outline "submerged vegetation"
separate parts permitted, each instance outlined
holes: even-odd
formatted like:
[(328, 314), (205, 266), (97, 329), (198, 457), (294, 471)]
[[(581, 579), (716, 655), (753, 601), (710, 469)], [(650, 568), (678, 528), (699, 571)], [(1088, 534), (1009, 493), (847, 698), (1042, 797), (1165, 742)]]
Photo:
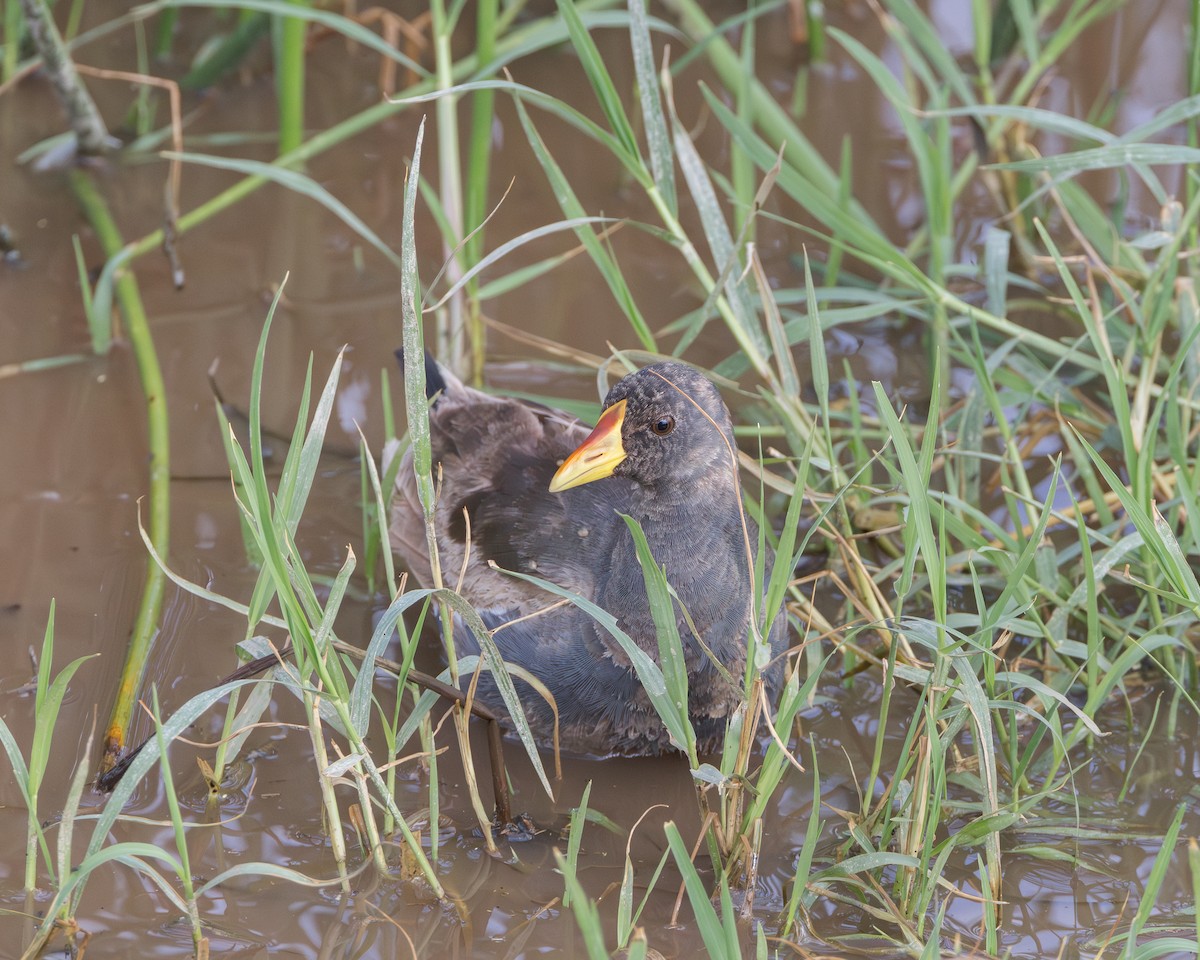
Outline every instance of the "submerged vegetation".
[[(1129, 802), (1150, 736), (1182, 737), (1197, 724), (1200, 527), (1200, 307), (1195, 294), (1200, 48), (1194, 6), (1184, 99), (1117, 133), (1109, 91), (1082, 105), (1086, 119), (1042, 105), (1054, 65), (1123, 7), (1115, 1), (972, 3), (970, 54), (954, 55), (926, 12), (910, 0), (878, 0), (869, 16), (886, 32), (887, 60), (812, 4), (761, 2), (721, 24), (697, 0), (570, 2), (537, 16), (519, 2), (433, 0), (421, 25), (381, 12), (385, 41), (368, 18), (285, 0), (159, 2), (90, 29), (91, 36), (155, 25), (165, 55), (180, 7), (222, 29), (181, 84), (213, 85), (270, 33), (280, 100), (277, 160), (199, 154), (183, 135), (163, 161), (233, 170), (235, 185), (187, 211), (168, 205), (165, 230), (123, 243), (88, 172), (69, 175), (108, 257), (85, 296), (97, 351), (111, 343), (115, 302), (136, 350), (151, 413), (150, 573), (137, 636), (152, 636), (163, 574), (180, 589), (245, 617), (244, 659), (272, 657), (262, 675), (235, 678), (180, 705), (147, 690), (156, 731), (94, 813), (81, 814), (87, 769), (77, 771), (52, 829), (41, 789), (63, 692), (89, 670), (77, 659), (54, 676), (52, 615), (33, 692), (38, 735), (25, 747), (0, 719), (0, 738), (29, 814), (23, 889), (41, 912), (20, 946), (32, 957), (60, 930), (74, 936), (90, 874), (118, 866), (138, 872), (187, 921), (196, 953), (207, 951), (206, 896), (240, 876), (351, 888), (361, 871), (463, 914), (470, 905), (447, 886), (439, 768), (460, 761), (481, 846), (503, 858), (520, 829), (479, 784), (490, 766), (496, 796), (543, 791), (573, 809), (551, 863), (587, 957), (648, 956), (664, 932), (645, 920), (647, 904), (680, 896), (674, 912), (711, 956), (777, 956), (824, 949), (934, 958), (967, 949), (1002, 957), (1013, 943), (1013, 862), (1095, 869), (1087, 849), (1114, 827), (1154, 850), (1127, 898), (1051, 954), (1124, 958), (1198, 955), (1200, 932), (1181, 841), (1200, 832), (1192, 769), (1173, 772), (1166, 822), (1144, 823)], [(670, 812), (654, 863), (632, 857), (632, 826), (615, 889), (592, 888), (581, 868), (594, 835), (615, 824), (583, 795), (569, 798), (514, 708), (524, 782), (504, 770), (496, 737), (486, 762), (470, 730), (473, 675), (507, 676), (489, 631), (435, 563), (435, 587), (415, 590), (393, 568), (386, 521), (402, 443), (410, 443), (428, 523), (436, 494), (421, 359), (425, 346), (466, 377), (483, 378), (491, 300), (527, 283), (554, 283), (554, 271), (580, 253), (589, 258), (629, 328), (609, 358), (527, 336), (528, 344), (606, 379), (662, 354), (689, 359), (701, 343), (740, 423), (745, 509), (778, 557), (772, 572), (753, 571), (760, 604), (747, 641), (746, 701), (717, 756), (696, 753), (670, 586), (642, 541), (638, 551), (659, 634), (659, 657), (631, 654), (639, 677), (683, 754), (694, 785), (695, 809)], [(400, 274), (406, 427), (382, 452), (361, 444), (363, 539), (336, 571), (313, 569), (296, 541), (338, 393), (340, 357), (314, 401), (306, 381), (282, 471), (269, 472), (262, 452), (269, 314), (253, 369), (245, 444), (218, 407), (247, 552), (260, 571), (252, 595), (231, 597), (176, 572), (166, 549), (166, 410), (149, 328), (137, 312), (137, 263), (270, 181), (321, 205)], [(216, 812), (224, 773), (281, 698), (295, 702), (311, 744), (312, 769), (290, 775), (317, 787), (332, 869), (317, 878), (281, 862), (196, 867), (191, 824), (176, 797), (168, 748), (196, 719), (224, 702), (225, 730), (208, 773)], [(922, 214), (898, 240), (855, 195), (856, 144), (832, 168), (802, 131), (813, 69), (838, 50), (885, 98)], [(408, 156), (399, 251), (304, 169), (320, 153), (399, 114), (426, 115)], [(388, 98), (314, 135), (304, 131), (305, 40), (327, 30), (383, 57)], [(495, 238), (489, 157), (498, 102), (508, 105), (563, 216)], [(807, 734), (813, 711), (869, 687), (874, 709), (867, 767), (853, 770), (852, 809), (821, 802), (825, 759)], [(830, 332), (851, 327), (906, 329), (923, 349), (928, 383), (902, 402), (891, 384), (862, 382), (827, 349)], [(671, 318), (646, 316), (621, 251), (623, 232), (639, 231), (689, 278), (692, 309)], [(787, 7), (815, 65), (800, 68), (787, 105), (756, 71), (760, 24)], [(555, 155), (550, 125), (621, 171), (623, 204), (590, 210), (580, 196), (587, 175)], [(583, 106), (517, 81), (520, 59), (564, 44), (592, 95)], [(157, 776), (174, 849), (130, 836), (149, 824), (122, 811), (137, 788)], [(793, 641), (777, 703), (760, 695), (765, 635), (786, 615)], [(370, 640), (352, 644), (337, 615), (353, 591), (380, 595)], [(1119, 798), (1089, 794), (1087, 771), (1122, 728)], [(4, 77), (25, 71), (21, 4), (7, 0)], [(801, 841), (772, 837), (783, 795), (812, 803)], [(417, 670), (421, 631), (447, 644), (440, 686)], [(173, 135), (145, 121), (124, 153), (149, 156)], [(453, 649), (453, 617), (473, 630), (483, 654), (464, 658)], [(398, 768), (421, 765), (424, 805), (414, 811)], [(67, 46), (79, 56), (89, 38), (64, 25)], [(611, 64), (616, 30), (632, 75)], [(520, 260), (551, 238), (559, 253)], [(438, 729), (448, 711), (455, 753)], [(436, 231), (442, 267), (425, 252)], [(124, 743), (134, 689), (115, 740)], [(981, 233), (963, 237), (966, 209)]]

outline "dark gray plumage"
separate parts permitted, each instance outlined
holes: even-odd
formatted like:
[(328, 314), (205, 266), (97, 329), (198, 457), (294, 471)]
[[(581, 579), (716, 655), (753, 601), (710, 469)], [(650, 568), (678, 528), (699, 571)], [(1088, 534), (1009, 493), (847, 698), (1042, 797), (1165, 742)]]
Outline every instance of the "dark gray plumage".
[[(498, 629), (502, 625), (553, 605), (558, 598), (489, 566), (534, 574), (590, 599), (617, 618), (622, 628), (657, 661), (657, 641), (632, 537), (619, 513), (636, 518), (707, 647), (737, 681), (731, 686), (717, 670), (680, 613), (678, 618), (689, 676), (689, 707), (703, 750), (719, 746), (726, 719), (741, 702), (752, 579), (739, 506), (740, 496), (730, 415), (715, 386), (691, 367), (672, 361), (647, 366), (617, 383), (606, 396), (600, 430), (620, 412), (619, 439), (624, 455), (607, 476), (552, 494), (549, 488), (559, 466), (589, 438), (589, 429), (568, 415), (538, 405), (482, 394), (439, 367), (431, 423), (434, 462), (442, 465), (442, 483), (436, 518), (442, 570), (452, 579), (463, 564), (469, 532), (470, 550), (462, 591), (481, 614), (505, 660), (532, 672), (552, 691), (558, 704), (563, 748), (576, 752), (605, 755), (655, 754), (672, 748), (669, 739), (620, 646), (591, 617), (570, 604)], [(424, 528), (409, 457), (399, 470), (391, 527), (392, 542), (418, 581), (428, 586), (431, 575)], [(548, 742), (554, 725), (550, 708), (519, 679), (516, 684), (534, 734)], [(491, 708), (505, 712), (498, 694), (485, 673), (478, 694)], [(781, 614), (769, 639), (775, 655), (784, 649), (786, 624)], [(460, 652), (478, 652), (469, 631), (462, 627), (454, 634)], [(754, 525), (746, 520), (750, 545), (758, 543)], [(772, 687), (779, 676), (777, 667), (767, 678)]]

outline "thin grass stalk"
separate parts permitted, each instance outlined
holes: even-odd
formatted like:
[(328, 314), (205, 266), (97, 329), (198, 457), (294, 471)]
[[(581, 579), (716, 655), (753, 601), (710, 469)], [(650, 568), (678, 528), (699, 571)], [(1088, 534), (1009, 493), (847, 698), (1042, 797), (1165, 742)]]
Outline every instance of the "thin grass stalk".
[(575, 233), (587, 250), (613, 296), (645, 350), (656, 353), (657, 348), (653, 334), (635, 302), (633, 295), (609, 248), (587, 223), (584, 209), (577, 197), (565, 173), (542, 139), (531, 119), (522, 98), (517, 98), (515, 104), (527, 138), (552, 187), (557, 201), (568, 218), (581, 222)]
[[(796, 127), (786, 112), (761, 82), (755, 80), (749, 86), (754, 118), (770, 142), (784, 145), (785, 159), (800, 169), (829, 197), (836, 197), (840, 191), (837, 177), (814, 146)], [(703, 44), (706, 56), (727, 90), (737, 90), (744, 81), (741, 75), (742, 64), (738, 55), (717, 29), (699, 0), (667, 0), (666, 6), (676, 12), (680, 27), (694, 43)], [(854, 214), (870, 224), (870, 219), (857, 201), (851, 201)]]
[(159, 16), (155, 33), (154, 54), (155, 59), (159, 61), (167, 60), (171, 56), (176, 30), (178, 23), (179, 7), (165, 9)]
[[(394, 601), (398, 591), (395, 568), (387, 532), (389, 521), (384, 491), (393, 489), (400, 462), (399, 456), (393, 458), (386, 475), (381, 479), (375, 465), (375, 460), (360, 429), (360, 448), (363, 453), (363, 496), (364, 512), (369, 514), (369, 522), (364, 522), (364, 532), (368, 554), (375, 553), (382, 556), (389, 601)], [(382, 369), (383, 398), (390, 397), (386, 368)], [(394, 423), (385, 423), (385, 435), (394, 437)], [(374, 570), (369, 564), (368, 570), (373, 582)], [(390, 420), (390, 415), (384, 418)]]
[(866, 779), (862, 803), (862, 811), (870, 811), (873, 805), (876, 785), (880, 782), (880, 777), (884, 761), (884, 750), (891, 712), (891, 702), (896, 683), (896, 664), (899, 645), (895, 643), (889, 643), (886, 648), (886, 661), (882, 664), (881, 677), (881, 699), (869, 773)]
[[(381, 876), (386, 876), (389, 868), (386, 860), (374, 809), (368, 780), (360, 765), (355, 764), (349, 772), (359, 798), (360, 820), (366, 833), (370, 857)], [(431, 827), (436, 835), (436, 821), (431, 818)], [(432, 855), (435, 859), (437, 855), (436, 843), (432, 850)]]
[(1178, 837), (1187, 807), (1187, 803), (1180, 803), (1163, 837), (1161, 846), (1155, 858), (1149, 875), (1146, 880), (1142, 896), (1129, 928), (1124, 949), (1120, 957), (1131, 959), (1140, 955), (1136, 949), (1139, 936), (1149, 920), (1170, 867), (1178, 848)]
[[(231, 693), (227, 703), (221, 738), (217, 746), (212, 766), (214, 783), (219, 784), (223, 783), (226, 760), (229, 752), (230, 739), (235, 733), (234, 723), (237, 716), (237, 710), (240, 699), (240, 692), (235, 690)], [(216, 797), (210, 796), (210, 803), (214, 802)]]
[[(397, 735), (401, 722), (401, 715), (406, 687), (398, 682), (390, 716), (385, 715), (381, 707), (380, 711), (387, 750), (387, 755), (394, 760), (398, 754), (399, 746)], [(396, 801), (396, 790), (398, 779), (398, 763), (389, 763), (384, 777), (388, 795), (393, 805)], [(382, 829), (384, 834), (390, 836), (397, 827), (390, 806), (386, 805)], [(437, 845), (433, 842), (431, 850), (431, 859), (437, 862)], [(435, 840), (437, 834), (431, 834), (431, 841)]]
[(554, 855), (559, 871), (564, 876), (565, 886), (564, 902), (570, 902), (578, 926), (582, 936), (585, 954), (588, 960), (610, 960), (611, 955), (606, 945), (599, 911), (594, 901), (589, 899), (561, 852), (555, 848)]
[(65, 40), (69, 43), (77, 35), (82, 18), (86, 0), (72, 0), (64, 30), (63, 32)]
[(350, 891), (347, 863), (347, 854), (340, 813), (333, 782), (326, 772), (331, 764), (325, 742), (324, 727), (320, 712), (321, 697), (304, 685), (302, 689), (306, 724), (317, 772), (318, 786), (326, 819), (326, 831), (330, 839), (331, 851), (337, 867), (343, 891)]
[[(715, 304), (727, 327), (759, 376), (770, 382), (771, 378), (763, 335), (754, 322), (753, 312), (742, 278), (731, 237), (719, 211), (710, 179), (689, 135), (675, 112), (673, 92), (669, 84), (669, 75), (664, 71), (663, 75), (671, 117), (675, 152), (693, 198), (700, 212), (705, 232), (718, 272), (728, 274), (723, 291), (716, 298)], [(717, 290), (717, 281), (701, 258), (695, 246), (677, 218), (668, 208), (655, 187), (647, 191), (657, 211), (704, 291), (710, 295)], [(740, 301), (740, 309), (735, 308), (735, 300)], [(726, 269), (726, 259), (731, 267)]]
[[(837, 199), (837, 207), (842, 220), (849, 216), (849, 204), (853, 181), (853, 152), (852, 141), (849, 136), (844, 136), (842, 142), (838, 174), (841, 185)], [(824, 269), (823, 281), (826, 286), (837, 287), (843, 258), (847, 248), (840, 235), (839, 231), (835, 228), (832, 233)]]
[(562, 865), (562, 872), (566, 881), (563, 898), (563, 907), (571, 908), (573, 897), (573, 887), (570, 881), (577, 876), (578, 862), (588, 810), (588, 802), (593, 781), (589, 781), (585, 786), (579, 802), (571, 811), (569, 822), (567, 852)]
[(1193, 898), (1193, 912), (1195, 920), (1196, 934), (1196, 942), (1200, 944), (1200, 843), (1193, 837), (1188, 840), (1187, 860), (1189, 868), (1191, 883), (1191, 890)]
[[(62, 806), (62, 812), (58, 825), (57, 848), (57, 871), (51, 874), (61, 878), (69, 876), (74, 862), (73, 852), (73, 843), (83, 791), (88, 781), (88, 772), (91, 768), (90, 758), (95, 741), (96, 727), (95, 714), (89, 726), (89, 733)], [(65, 908), (59, 915), (61, 919), (70, 920), (69, 914)]]
[[(25, 891), (31, 895), (36, 888), (37, 856), (39, 849), (53, 885), (62, 879), (61, 863), (57, 874), (38, 812), (39, 793), (50, 760), (53, 735), (58, 725), (59, 711), (71, 679), (87, 657), (77, 658), (52, 679), (51, 674), (54, 646), (55, 603), (52, 599), (38, 662), (34, 701), (35, 727), (27, 764), (7, 726), (0, 721), (0, 738), (27, 808)], [(81, 765), (86, 767), (88, 762), (86, 755)]]
[(825, 60), (826, 32), (825, 28), (826, 8), (824, 0), (804, 0), (804, 13), (806, 24), (810, 65), (823, 64)]
[[(441, 591), (444, 585), (438, 550), (435, 523), (436, 494), (432, 477), (432, 455), (425, 385), (424, 352), (421, 324), (421, 292), (415, 254), (415, 209), (420, 173), (420, 159), (424, 128), (422, 121), (414, 148), (413, 159), (406, 182), (403, 213), (401, 255), (403, 266), (401, 281), (405, 384), (407, 416), (419, 497), (423, 509), (434, 589)], [(496, 850), (490, 817), (482, 804), (476, 779), (469, 734), (469, 715), (456, 703), (451, 707), (469, 794), (489, 851)], [(456, 686), (460, 686), (459, 664), (454, 639), (454, 614), (449, 604), (439, 598), (439, 617), (451, 681)], [(453, 125), (453, 114), (448, 120)]]
[(718, 880), (718, 902), (720, 906), (720, 914), (714, 907), (707, 890), (675, 824), (669, 821), (664, 828), (671, 853), (682, 876), (687, 893), (707, 955), (714, 960), (738, 960), (742, 957), (736, 923), (737, 919), (731, 902), (728, 885), (722, 873)]
[(20, 4), (20, 0), (5, 0), (4, 15), (4, 37), (3, 80), (8, 83), (15, 75), (18, 68), (21, 38), (24, 34), (23, 23)]
[[(471, 266), (482, 260), (485, 240), (483, 224), (488, 208), (490, 163), (495, 91), (484, 89), (472, 94), (471, 122), (467, 155), (467, 171), (463, 226), (469, 233), (464, 246), (463, 257), (465, 265)], [(483, 364), (485, 352), (485, 333), (479, 297), (479, 279), (473, 276), (467, 287), (468, 330), (470, 339), (471, 377), (477, 386), (482, 380)], [(476, 10), (476, 58), (481, 67), (485, 67), (495, 59), (498, 0), (479, 0)]]
[[(463, 273), (458, 248), (465, 233), (463, 214), (463, 192), (461, 175), (456, 94), (444, 93), (436, 101), (439, 189), (441, 207), (452, 235), (443, 235), (443, 255), (446, 262), (447, 279), (452, 287), (458, 282)], [(452, 296), (442, 310), (436, 312), (437, 325), (435, 337), (436, 356), (457, 374), (466, 375), (467, 343), (462, 294)], [(446, 0), (430, 0), (437, 88), (445, 91), (454, 85), (454, 65), (451, 42), (458, 9), (453, 19), (447, 16)]]
[[(953, 254), (954, 236), (954, 193), (955, 164), (952, 154), (950, 120), (943, 117), (934, 121), (934, 134), (931, 138), (931, 166), (934, 170), (933, 183), (927, 184), (928, 226), (930, 234), (929, 276), (940, 287), (946, 287), (946, 270)], [(950, 386), (950, 320), (944, 305), (935, 304), (931, 316), (932, 339), (931, 364), (939, 365), (938, 379), (946, 391)], [(938, 399), (944, 406), (949, 398), (944, 396)]]
[[(371, 488), (371, 480), (368, 474), (368, 463), (374, 472), (374, 461), (360, 428), (359, 450), (360, 454), (360, 468), (359, 472), (360, 488), (360, 516), (363, 535), (364, 555), (363, 564), (367, 582), (367, 590), (370, 595), (375, 595), (377, 589), (376, 578), (376, 570), (381, 550), (381, 539), (386, 539), (386, 521), (381, 522), (381, 518), (386, 517), (386, 513), (380, 513), (374, 501), (374, 492)], [(394, 589), (394, 585), (389, 583), (389, 589)]]
[[(1045, 38), (1037, 50), (1037, 56), (1022, 72), (1012, 91), (1007, 96), (1009, 103), (1023, 103), (1027, 101), (1046, 71), (1054, 66), (1064, 52), (1087, 27), (1107, 16), (1123, 5), (1124, 0), (1097, 0), (1092, 3), (1073, 3), (1066, 17)], [(1035, 39), (1041, 39), (1047, 21), (1059, 3), (1040, 4), (1037, 13), (1037, 31), (1029, 31)]]
[[(36, 889), (37, 849), (40, 842), (48, 867), (53, 868), (38, 812), (38, 803), (40, 787), (48, 757), (48, 749), (39, 751), (36, 737), (30, 752), (30, 763), (24, 771), (19, 770), (15, 757), (11, 758), (14, 771), (20, 777), (23, 771), (25, 780), (23, 787), (27, 807), (26, 828), (25, 892), (31, 893)], [(49, 671), (53, 658), (55, 601), (52, 599), (39, 660), (35, 700), (35, 716), (42, 721), (40, 714), (49, 692)], [(43, 722), (38, 722), (37, 732), (49, 734), (49, 730), (43, 731)], [(57, 717), (46, 717), (45, 720), (53, 720)]]
[(787, 937), (795, 927), (798, 912), (813, 898), (811, 894), (806, 895), (809, 878), (819, 839), (822, 834), (820, 814), (821, 808), (821, 780), (819, 764), (815, 743), (810, 743), (812, 776), (813, 780), (811, 809), (803, 844), (796, 859), (792, 885), (782, 917), (781, 935)]
[[(1200, 0), (1190, 0), (1190, 26), (1187, 52), (1188, 56), (1187, 69), (1187, 93), (1190, 98), (1200, 94)], [(1193, 148), (1200, 147), (1200, 121), (1194, 115), (1186, 122), (1187, 145)], [(1194, 177), (1184, 176), (1185, 205), (1190, 207), (1197, 193), (1197, 186)], [(1189, 230), (1189, 249), (1195, 249), (1200, 243), (1200, 229), (1194, 221)]]
[(90, 354), (68, 354), (52, 357), (40, 358), (14, 363), (0, 364), (0, 380), (20, 374), (38, 372), (75, 364), (94, 361), (94, 356)]
[[(194, 65), (179, 81), (183, 90), (203, 90), (214, 85), (225, 75), (238, 67), (263, 36), (269, 33), (273, 22), (271, 16), (266, 12), (244, 8), (239, 11), (236, 25), (206, 57)], [(173, 8), (167, 7), (165, 13)]]
[(152, 685), (151, 696), (163, 789), (167, 802), (170, 821), (181, 868), (178, 877), (183, 890), (183, 898), (187, 904), (193, 942), (198, 950), (204, 939), (196, 900), (185, 828), (172, 773), (169, 762), (168, 744), (162, 734), (161, 709), (156, 685)]
[[(1082, 575), (1086, 591), (1085, 603), (1086, 607), (1086, 625), (1087, 659), (1085, 665), (1085, 683), (1088, 691), (1095, 691), (1099, 685), (1102, 636), (1099, 623), (1099, 610), (1096, 572), (1090, 543), (1091, 535), (1086, 525), (1083, 512), (1076, 509), (1078, 541), (1081, 549)], [(1073, 506), (1078, 507), (1068, 484), (1067, 489)]]
[[(746, 229), (746, 238), (752, 242), (754, 236), (752, 203), (755, 191), (753, 162), (744, 151), (735, 150), (730, 153), (730, 176), (737, 205), (734, 210), (734, 232), (740, 234)], [(753, 113), (752, 89), (756, 79), (755, 63), (756, 57), (755, 46), (757, 19), (752, 17), (743, 28), (739, 54), (742, 68), (739, 77), (739, 83), (733, 90), (737, 115), (746, 123), (752, 123)], [(760, 0), (751, 0), (750, 11), (755, 12)]]
[(644, 129), (653, 181), (667, 208), (676, 214), (678, 210), (678, 201), (675, 183), (675, 174), (670, 135), (662, 105), (661, 92), (664, 86), (658, 79), (659, 73), (655, 66), (651, 36), (646, 9), (645, 0), (629, 0), (629, 28), (637, 88), (641, 109), (641, 121)]
[[(303, 143), (305, 130), (304, 126), (306, 70), (305, 51), (308, 22), (298, 17), (276, 17), (274, 23), (276, 33), (275, 54), (275, 73), (278, 109), (278, 152), (282, 156), (292, 153)], [(309, 6), (309, 0), (287, 0), (293, 5), (300, 7)]]
[[(139, 373), (146, 406), (148, 445), (148, 523), (150, 540), (159, 556), (166, 556), (169, 548), (170, 495), (169, 428), (165, 385), (147, 318), (134, 274), (129, 269), (116, 282), (116, 294)], [(152, 558), (147, 561), (146, 575), (105, 740), (103, 765), (111, 765), (125, 746), (129, 724), (156, 633), (165, 591), (165, 574)], [(68, 173), (68, 180), (106, 255), (113, 259), (125, 250), (119, 231), (109, 212), (106, 203), (89, 174), (76, 168)]]
[(440, 844), (440, 834), (439, 823), (441, 814), (440, 799), (439, 752), (435, 741), (431, 716), (427, 715), (422, 725), (421, 736), (428, 764), (427, 783), (428, 825), (430, 837), (430, 857), (433, 862), (437, 861)]
[(898, 871), (894, 885), (902, 915), (912, 919), (914, 902), (917, 898), (917, 886), (927, 875), (928, 838), (939, 822), (940, 798), (934, 785), (940, 765), (944, 760), (936, 734), (938, 719), (934, 707), (933, 695), (925, 698), (925, 712), (922, 732), (916, 740), (915, 758), (909, 789), (907, 818), (899, 823), (899, 850), (918, 861), (915, 867)]

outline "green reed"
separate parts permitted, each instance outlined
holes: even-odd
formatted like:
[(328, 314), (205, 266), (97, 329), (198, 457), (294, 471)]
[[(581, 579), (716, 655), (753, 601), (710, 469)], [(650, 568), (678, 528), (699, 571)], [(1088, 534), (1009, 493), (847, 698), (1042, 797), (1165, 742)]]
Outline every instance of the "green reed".
[(21, 43), (25, 35), (24, 24), (19, 0), (5, 0), (3, 14), (4, 35), (3, 56), (2, 64), (3, 68), (2, 76), (6, 82), (11, 79), (16, 72), (19, 61)]
[[(468, 233), (464, 241), (463, 262), (467, 268), (483, 259), (485, 237), (484, 224), (491, 198), (489, 174), (493, 135), (495, 97), (492, 90), (480, 90), (471, 97), (470, 130), (467, 149), (463, 226)], [(483, 362), (486, 351), (481, 299), (478, 280), (473, 279), (467, 291), (467, 328), (470, 336), (471, 378), (478, 385), (482, 380)], [(499, 5), (498, 0), (483, 0), (475, 6), (476, 26), (475, 54), (482, 69), (487, 70), (495, 62)]]
[[(146, 405), (149, 463), (149, 489), (148, 504), (150, 537), (158, 554), (167, 554), (170, 532), (170, 480), (169, 423), (165, 383), (135, 275), (126, 269), (127, 259), (119, 228), (110, 215), (106, 201), (87, 171), (73, 170), (68, 176), (72, 188), (95, 231), (109, 260), (90, 298), (89, 322), (96, 351), (109, 347), (114, 320), (111, 311), (115, 297), (134, 353)], [(105, 739), (105, 756), (114, 760), (127, 745), (128, 728), (157, 630), (165, 589), (165, 579), (158, 565), (148, 561), (145, 581)]]
[[(299, 17), (277, 16), (275, 20), (275, 74), (279, 116), (278, 153), (285, 156), (300, 146), (305, 136), (304, 122), (307, 22)], [(289, 0), (296, 7), (309, 7), (309, 0)]]

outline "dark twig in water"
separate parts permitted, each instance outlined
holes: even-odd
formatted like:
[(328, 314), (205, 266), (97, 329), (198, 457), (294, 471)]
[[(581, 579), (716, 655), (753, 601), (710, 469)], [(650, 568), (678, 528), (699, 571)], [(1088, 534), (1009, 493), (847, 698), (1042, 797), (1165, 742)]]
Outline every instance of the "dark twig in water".
[(87, 156), (100, 155), (109, 149), (111, 138), (95, 103), (81, 80), (59, 32), (43, 0), (21, 0), (21, 6), (32, 37), (59, 98), (67, 112), (77, 143), (78, 153)]
[[(244, 448), (249, 444), (246, 435), (249, 423), (249, 416), (245, 409), (227, 400), (217, 380), (218, 362), (215, 358), (208, 368), (207, 375), (212, 395), (234, 428), (239, 442)], [(334, 456), (347, 461), (357, 461), (359, 454), (358, 449), (322, 442), (322, 456)], [(290, 433), (274, 429), (263, 424), (260, 428), (263, 437), (283, 444), (290, 444), (293, 438)], [(217, 479), (216, 476), (189, 477), (183, 478), (177, 475), (171, 479)], [(228, 480), (228, 473), (220, 474), (220, 479)], [(267, 459), (272, 459), (275, 454), (267, 452)]]

